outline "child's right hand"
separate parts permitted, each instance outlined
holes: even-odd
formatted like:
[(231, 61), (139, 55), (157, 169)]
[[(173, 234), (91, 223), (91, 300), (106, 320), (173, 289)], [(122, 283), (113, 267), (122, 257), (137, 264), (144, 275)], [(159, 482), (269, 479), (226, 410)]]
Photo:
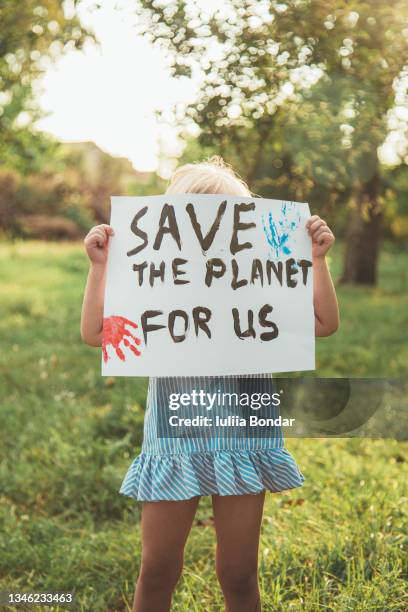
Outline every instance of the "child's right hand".
[(106, 224), (102, 224), (93, 227), (88, 233), (84, 240), (86, 251), (91, 263), (96, 264), (105, 265), (107, 261), (109, 239), (114, 233), (113, 228)]

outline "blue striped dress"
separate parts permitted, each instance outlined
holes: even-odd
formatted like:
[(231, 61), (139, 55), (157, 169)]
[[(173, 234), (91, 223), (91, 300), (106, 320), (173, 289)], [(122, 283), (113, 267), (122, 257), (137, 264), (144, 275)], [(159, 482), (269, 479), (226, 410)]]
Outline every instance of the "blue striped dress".
[[(226, 393), (235, 393), (245, 385), (245, 392), (274, 392), (272, 377), (268, 374), (214, 377), (157, 377), (149, 379), (149, 384), (144, 425), (144, 434), (141, 452), (131, 464), (123, 480), (119, 493), (140, 501), (184, 500), (199, 496), (218, 494), (223, 496), (230, 495), (255, 494), (265, 490), (277, 492), (302, 486), (304, 478), (291, 454), (285, 448), (281, 428), (274, 426), (267, 435), (255, 437), (240, 427), (222, 428), (218, 427), (200, 428), (199, 434), (194, 436), (185, 428), (168, 426), (170, 393), (202, 389), (210, 394), (219, 391)], [(222, 417), (235, 412), (231, 408), (216, 403), (212, 411)], [(275, 416), (279, 415), (277, 408)]]

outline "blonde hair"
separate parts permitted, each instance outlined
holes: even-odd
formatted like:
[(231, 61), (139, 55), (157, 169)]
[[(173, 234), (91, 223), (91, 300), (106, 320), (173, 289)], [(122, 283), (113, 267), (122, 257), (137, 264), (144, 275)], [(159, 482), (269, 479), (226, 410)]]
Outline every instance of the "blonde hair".
[(165, 193), (173, 194), (192, 193), (235, 195), (251, 197), (251, 193), (248, 186), (231, 167), (219, 156), (215, 155), (204, 161), (185, 164), (176, 169), (170, 179)]

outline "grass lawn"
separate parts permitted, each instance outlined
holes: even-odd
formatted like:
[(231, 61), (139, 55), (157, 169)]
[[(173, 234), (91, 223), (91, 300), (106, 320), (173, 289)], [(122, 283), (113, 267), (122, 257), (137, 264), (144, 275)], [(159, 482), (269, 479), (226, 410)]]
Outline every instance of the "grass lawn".
[[(78, 611), (130, 611), (140, 556), (139, 518), (141, 506), (117, 492), (127, 467), (140, 449), (147, 380), (100, 377), (100, 352), (81, 343), (79, 333), (80, 307), (88, 265), (81, 245), (33, 243), (0, 244), (1, 294), (0, 330), (3, 349), (0, 354), (1, 382), (0, 434), (0, 590), (77, 591)], [(264, 610), (398, 611), (408, 608), (406, 581), (407, 519), (407, 443), (390, 440), (332, 439), (287, 440), (288, 449), (294, 454), (307, 480), (302, 488), (282, 494), (267, 494), (260, 553), (260, 573)], [(355, 376), (406, 377), (408, 358), (407, 336), (408, 314), (406, 291), (408, 284), (408, 254), (383, 251), (378, 288), (339, 287), (342, 326), (335, 336), (317, 340), (317, 363), (320, 376)], [(209, 499), (203, 497), (187, 547), (185, 570), (175, 595), (173, 611), (222, 611), (222, 598), (214, 575), (214, 540)], [(339, 276), (341, 247), (337, 245), (331, 265), (335, 277)]]

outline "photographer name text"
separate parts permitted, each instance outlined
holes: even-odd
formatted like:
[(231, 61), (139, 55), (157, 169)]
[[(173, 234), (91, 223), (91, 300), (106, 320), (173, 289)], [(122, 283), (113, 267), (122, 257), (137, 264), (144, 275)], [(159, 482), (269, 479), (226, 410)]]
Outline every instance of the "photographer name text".
[(256, 415), (251, 415), (247, 418), (237, 415), (230, 415), (226, 417), (221, 417), (217, 415), (213, 418), (206, 416), (198, 415), (192, 418), (187, 418), (176, 415), (172, 415), (168, 420), (170, 426), (175, 427), (247, 427), (248, 425), (251, 427), (293, 427), (295, 420), (294, 418), (284, 418), (280, 416), (273, 418), (263, 418)]

